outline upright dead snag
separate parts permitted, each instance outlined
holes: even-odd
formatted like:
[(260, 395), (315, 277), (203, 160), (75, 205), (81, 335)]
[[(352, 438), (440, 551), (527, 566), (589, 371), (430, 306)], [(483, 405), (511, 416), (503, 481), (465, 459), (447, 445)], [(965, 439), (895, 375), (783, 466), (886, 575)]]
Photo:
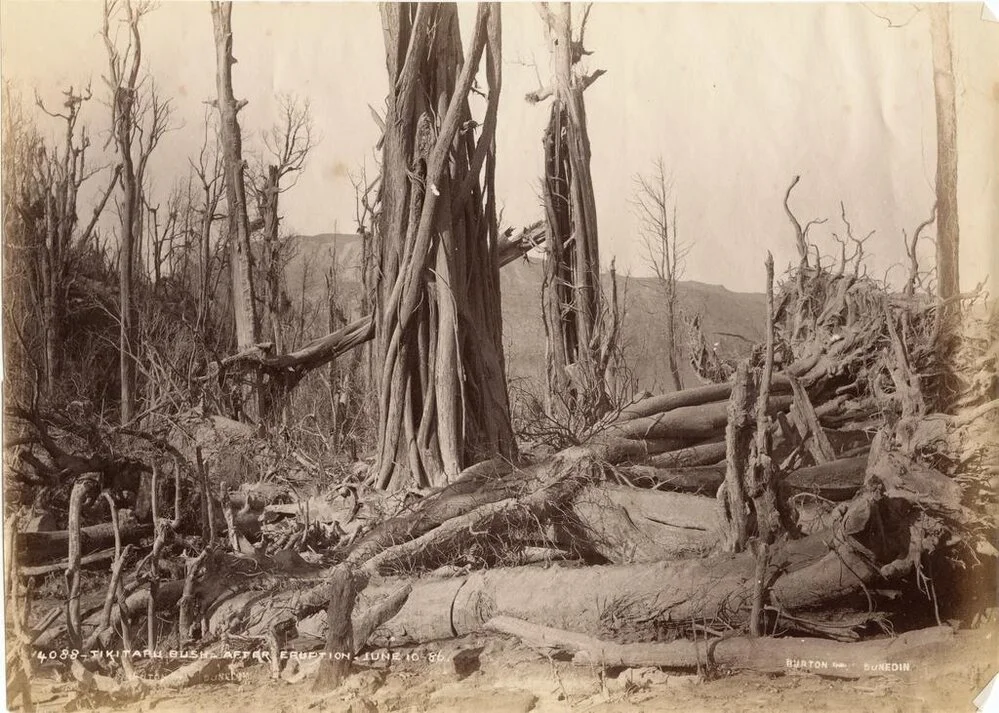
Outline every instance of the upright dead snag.
[[(232, 53), (231, 2), (211, 2), (211, 9), (216, 49), (218, 108), (221, 120), (221, 135), (225, 168), (225, 183), (229, 229), (230, 261), (237, 344), (240, 351), (254, 347), (260, 340), (260, 326), (255, 304), (250, 237), (241, 137), (238, 112), (246, 104), (245, 100), (237, 101), (233, 93), (231, 68), (236, 61)], [(264, 415), (263, 391), (258, 382), (255, 392), (255, 408), (251, 408), (251, 416)]]
[[(514, 448), (502, 353), (497, 217), (494, 188), (496, 119), (501, 81), (500, 7), (492, 3), (479, 6), (468, 56), (462, 57), (456, 7), (452, 4), (386, 4), (381, 5), (390, 85), (383, 149), (381, 208), (378, 231), (375, 336), (381, 371), (376, 381), (379, 398), (377, 486), (441, 484), (474, 462), (497, 455), (512, 456)], [(467, 100), (482, 54), (486, 53), (487, 107), (481, 130), (472, 119)]]
[(314, 145), (313, 126), (310, 103), (288, 95), (278, 97), (280, 118), (263, 139), (269, 155), (266, 168), (260, 166), (259, 175), (255, 175), (251, 187), (256, 199), (260, 220), (262, 224), (263, 252), (264, 305), (276, 353), (284, 353), (285, 343), (280, 317), (282, 297), (281, 293), (284, 263), (279, 235), (279, 196), (289, 189), (290, 185), (282, 186), (282, 180), (303, 171), (309, 154)]
[[(959, 234), (957, 196), (957, 158), (956, 95), (950, 36), (950, 6), (946, 3), (929, 5), (937, 131), (936, 212), (937, 224), (936, 254), (937, 272), (937, 294), (940, 300), (948, 300), (959, 293)], [(961, 312), (955, 307), (944, 311), (957, 315)]]
[(583, 49), (583, 37), (588, 10), (584, 14), (577, 41), (572, 39), (571, 10), (568, 3), (559, 3), (553, 9), (543, 2), (540, 7), (550, 41), (553, 66), (552, 86), (527, 95), (527, 100), (533, 103), (552, 96), (549, 123), (544, 135), (545, 169), (543, 187), (548, 233), (542, 301), (547, 341), (546, 368), (549, 412), (557, 410), (556, 403), (571, 412), (580, 413), (585, 421), (593, 423), (611, 407), (604, 376), (608, 362), (604, 357), (613, 350), (607, 339), (612, 330), (604, 329), (600, 283), (596, 209), (590, 167), (590, 145), (587, 131), (583, 92), (603, 71), (583, 76), (575, 66), (587, 52)]
[[(102, 34), (108, 58), (108, 73), (106, 80), (110, 94), (112, 140), (121, 162), (120, 239), (121, 246), (119, 262), (120, 338), (120, 418), (122, 425), (131, 421), (138, 397), (137, 364), (139, 345), (138, 315), (134, 297), (134, 274), (137, 250), (141, 239), (145, 173), (150, 155), (168, 128), (171, 111), (169, 100), (161, 100), (153, 87), (144, 90), (140, 76), (142, 50), (140, 21), (153, 7), (150, 3), (127, 0), (122, 5), (116, 0), (104, 0)], [(128, 31), (128, 44), (121, 50), (111, 28), (114, 15), (123, 8)]]
[(773, 258), (769, 253), (766, 263), (767, 279), (767, 336), (763, 354), (763, 366), (759, 366), (759, 349), (748, 359), (740, 363), (737, 369), (730, 396), (726, 432), (726, 476), (718, 492), (724, 531), (721, 539), (724, 550), (743, 551), (752, 537), (757, 537), (762, 547), (759, 557), (766, 559), (766, 549), (776, 538), (782, 526), (777, 497), (774, 467), (770, 457), (770, 423), (768, 413), (774, 362), (774, 338)]
[(355, 647), (352, 617), (358, 590), (357, 583), (351, 565), (344, 563), (334, 568), (329, 579), (330, 596), (327, 611), (327, 637), (325, 649), (325, 657), (320, 661), (320, 665), (313, 682), (313, 691), (327, 691), (337, 688), (349, 673)]
[(748, 498), (746, 490), (748, 465), (753, 436), (752, 408), (755, 400), (755, 385), (750, 360), (746, 359), (738, 364), (734, 377), (727, 413), (726, 438), (726, 476), (717, 493), (723, 529), (721, 537), (722, 548), (727, 551), (738, 552), (745, 549), (750, 535)]

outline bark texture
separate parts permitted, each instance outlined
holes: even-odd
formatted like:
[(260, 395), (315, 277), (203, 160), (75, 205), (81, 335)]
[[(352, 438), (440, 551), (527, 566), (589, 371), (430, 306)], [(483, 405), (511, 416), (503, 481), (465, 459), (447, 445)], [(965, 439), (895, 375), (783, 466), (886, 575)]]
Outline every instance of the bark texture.
[[(242, 154), (242, 141), (238, 112), (246, 102), (235, 100), (232, 83), (232, 66), (236, 61), (233, 55), (233, 39), (231, 25), (232, 4), (228, 2), (213, 2), (211, 6), (215, 42), (217, 75), (217, 104), (221, 120), (220, 124), (225, 170), (225, 184), (228, 215), (231, 279), (237, 344), (240, 349), (251, 348), (260, 341), (260, 326), (254, 298), (254, 285), (245, 181), (245, 167)], [(250, 417), (263, 414), (262, 389), (258, 386), (255, 390), (255, 402), (249, 407)]]
[[(499, 240), (494, 189), (496, 116), (501, 82), (500, 10), (498, 5), (480, 4), (467, 57), (462, 52), (456, 8), (453, 4), (386, 4), (381, 7), (390, 86), (382, 168), (382, 208), (378, 236), (375, 337), (381, 372), (377, 381), (379, 408), (377, 486), (440, 485), (457, 476), (464, 467), (496, 455), (513, 456), (514, 448), (502, 350), (499, 278)], [(487, 108), (477, 141), (467, 98), (483, 54), (486, 58)]]
[(936, 211), (937, 221), (936, 258), (937, 268), (937, 294), (942, 301), (951, 298), (959, 293), (959, 230), (957, 200), (957, 150), (956, 95), (950, 33), (950, 6), (946, 3), (929, 5), (930, 18), (937, 131)]
[(581, 55), (582, 38), (577, 45), (573, 44), (570, 3), (559, 3), (553, 7), (542, 6), (552, 56), (553, 70), (550, 117), (543, 139), (545, 166), (543, 189), (548, 235), (542, 298), (542, 309), (546, 332), (547, 411), (554, 416), (574, 415), (587, 425), (595, 422), (610, 409), (606, 375), (614, 345), (613, 324), (605, 328), (599, 279), (600, 268), (596, 208), (590, 166), (590, 143), (588, 135), (583, 92), (594, 77), (581, 76), (574, 67)]

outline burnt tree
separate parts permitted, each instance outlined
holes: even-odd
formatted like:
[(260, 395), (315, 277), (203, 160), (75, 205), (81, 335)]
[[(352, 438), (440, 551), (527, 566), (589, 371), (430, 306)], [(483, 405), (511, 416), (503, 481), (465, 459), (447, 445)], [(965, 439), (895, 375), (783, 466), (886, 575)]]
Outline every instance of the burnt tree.
[[(462, 51), (455, 4), (385, 4), (381, 8), (390, 88), (383, 146), (381, 212), (378, 219), (374, 327), (380, 374), (375, 375), (379, 408), (377, 486), (438, 485), (452, 478), (470, 464), (498, 454), (512, 456), (514, 449), (502, 350), (499, 275), (500, 258), (494, 182), (496, 121), (501, 80), (500, 9), (496, 4), (479, 4), (467, 56)], [(487, 107), (481, 126), (472, 119), (468, 99), (482, 55), (486, 55)]]

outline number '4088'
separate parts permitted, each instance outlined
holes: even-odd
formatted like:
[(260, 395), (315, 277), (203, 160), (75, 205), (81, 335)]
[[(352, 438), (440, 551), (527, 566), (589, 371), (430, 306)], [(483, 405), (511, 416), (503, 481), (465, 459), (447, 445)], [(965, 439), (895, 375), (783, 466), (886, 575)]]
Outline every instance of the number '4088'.
[(41, 662), (55, 660), (75, 660), (80, 657), (81, 652), (76, 649), (62, 649), (60, 650), (51, 650), (47, 652), (37, 652), (36, 656)]

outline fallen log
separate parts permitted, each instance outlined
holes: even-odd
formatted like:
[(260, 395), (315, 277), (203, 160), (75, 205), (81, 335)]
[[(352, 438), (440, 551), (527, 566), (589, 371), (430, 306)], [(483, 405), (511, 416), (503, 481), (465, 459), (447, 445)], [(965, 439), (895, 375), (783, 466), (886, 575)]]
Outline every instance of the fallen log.
[[(721, 622), (737, 628), (749, 619), (756, 562), (751, 552), (680, 561), (571, 568), (561, 566), (498, 568), (442, 580), (418, 580), (401, 612), (382, 629), (398, 643), (418, 643), (480, 631), (487, 620), (498, 615), (512, 616), (538, 623), (623, 642), (655, 640), (670, 632), (684, 635), (692, 622)], [(768, 600), (771, 609), (792, 614), (862, 593), (881, 580), (881, 573), (867, 558), (864, 547), (851, 537), (826, 533), (786, 543), (773, 549), (770, 574), (774, 579)], [(378, 595), (380, 587), (375, 585), (361, 597)]]
[(830, 501), (841, 502), (851, 499), (863, 485), (869, 457), (865, 454), (849, 458), (843, 458), (818, 465), (798, 469), (787, 475), (781, 484), (793, 493), (812, 493)]
[[(696, 406), (718, 402), (727, 402), (731, 394), (732, 383), (721, 383), (686, 389), (648, 397), (626, 407), (612, 418), (611, 423), (621, 423), (670, 411), (679, 408)], [(775, 375), (771, 393), (791, 393), (790, 379), (782, 375)]]
[(714, 498), (602, 484), (584, 489), (573, 502), (572, 511), (578, 524), (584, 530), (586, 543), (606, 561), (617, 564), (648, 562), (701, 556), (709, 553), (718, 541), (718, 514)]
[(655, 455), (644, 460), (643, 464), (659, 468), (682, 468), (716, 464), (724, 460), (726, 452), (726, 445), (724, 439), (715, 442), (705, 443)]
[(618, 471), (628, 481), (639, 488), (651, 488), (669, 491), (707, 495), (714, 495), (724, 480), (726, 467), (724, 462), (711, 465), (691, 467), (667, 468), (644, 465), (621, 466)]
[(572, 654), (572, 663), (610, 667), (654, 667), (688, 670), (703, 668), (732, 671), (745, 670), (774, 674), (809, 671), (826, 676), (851, 679), (887, 675), (919, 676), (944, 657), (947, 649), (956, 643), (953, 629), (943, 626), (909, 632), (897, 637), (850, 643), (837, 642), (815, 638), (753, 638), (740, 636), (703, 641), (681, 640), (668, 643), (642, 643), (620, 644), (573, 632), (538, 625), (511, 617), (499, 616), (491, 619), (484, 625), (487, 629), (519, 638), (526, 644), (547, 654), (560, 653)]
[[(18, 539), (19, 553), (23, 562), (35, 565), (42, 564), (64, 557), (68, 551), (70, 534), (68, 530), (20, 533)], [(80, 528), (80, 551), (83, 556), (114, 546), (115, 542), (114, 528), (109, 522)], [(120, 532), (122, 543), (135, 543), (151, 535), (153, 531), (151, 525), (130, 522), (121, 525)]]
[[(780, 484), (787, 494), (810, 493), (835, 502), (842, 502), (851, 499), (863, 485), (869, 457), (865, 454), (856, 457), (840, 459), (817, 465), (798, 469), (786, 475)], [(689, 493), (711, 494), (715, 492), (724, 479), (725, 463), (685, 468), (661, 468), (643, 465), (621, 466), (618, 470), (630, 482), (636, 486)]]
[[(687, 439), (692, 441), (713, 439), (723, 432), (727, 423), (728, 411), (728, 402), (721, 401), (692, 406), (679, 407), (663, 413), (612, 424), (601, 434), (607, 437), (616, 437), (632, 439), (667, 438)], [(788, 410), (794, 401), (790, 395), (777, 395), (770, 398), (768, 412), (772, 414)]]
[[(54, 563), (19, 568), (18, 575), (22, 577), (38, 576), (68, 569), (69, 565), (69, 561), (65, 559)], [(103, 550), (81, 557), (79, 563), (80, 567), (85, 567), (106, 562), (115, 558), (115, 550), (113, 548)]]

